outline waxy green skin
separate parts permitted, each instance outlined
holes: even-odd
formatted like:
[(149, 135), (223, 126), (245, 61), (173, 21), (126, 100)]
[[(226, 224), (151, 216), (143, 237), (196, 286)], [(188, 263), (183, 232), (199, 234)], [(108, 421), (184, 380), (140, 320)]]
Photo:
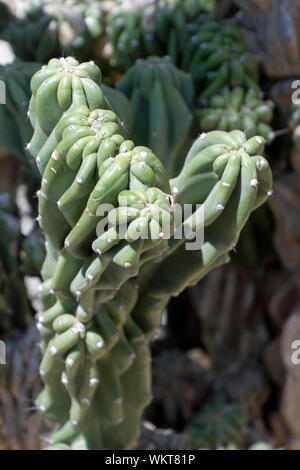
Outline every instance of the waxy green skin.
[(275, 135), (270, 125), (272, 121), (274, 104), (270, 101), (263, 101), (259, 93), (255, 90), (251, 89), (246, 91), (241, 87), (236, 87), (231, 90), (226, 88), (214, 96), (204, 103), (200, 97), (199, 104), (201, 107), (194, 112), (199, 120), (200, 129), (204, 132), (215, 130), (232, 131), (230, 130), (239, 129), (246, 133), (248, 138), (259, 135), (265, 138), (269, 143), (274, 139)]
[[(43, 130), (46, 137), (43, 149), (37, 155), (42, 181), (39, 193), (39, 222), (46, 236), (47, 255), (42, 271), (41, 297), (45, 310), (37, 317), (42, 339), (43, 358), (40, 369), (45, 388), (37, 400), (38, 408), (49, 417), (61, 423), (62, 427), (53, 437), (53, 443), (69, 445), (73, 448), (131, 448), (138, 436), (142, 412), (150, 399), (150, 350), (142, 330), (130, 316), (138, 294), (135, 283), (129, 279), (137, 275), (142, 265), (149, 260), (160, 259), (168, 244), (161, 234), (161, 212), (171, 219), (172, 198), (167, 174), (162, 164), (148, 148), (135, 146), (133, 142), (126, 139), (118, 117), (110, 110), (99, 85), (100, 72), (91, 64), (83, 65), (79, 70), (78, 90), (85, 77), (81, 77), (82, 70), (87, 70), (95, 81), (90, 95), (84, 87), (84, 93), (71, 93), (72, 80), (79, 67), (73, 60), (53, 61), (32, 79), (33, 98), (32, 105), (35, 127)], [(119, 203), (123, 219), (130, 218), (126, 239), (100, 250), (96, 229), (101, 217), (96, 215), (100, 203), (110, 203), (117, 208), (110, 216), (111, 221), (116, 213)], [(143, 241), (142, 234), (147, 224), (152, 238)], [(130, 210), (135, 210), (135, 218), (130, 215)], [(67, 75), (66, 84), (59, 86)]]
[(177, 174), (182, 166), (186, 152), (192, 143), (192, 132), (193, 116), (191, 111), (194, 97), (194, 85), (190, 76), (177, 68), (169, 57), (150, 57), (145, 60), (138, 60), (125, 74), (116, 87), (127, 96), (130, 101), (134, 116), (132, 130), (132, 138), (138, 144), (148, 145), (163, 163), (169, 175), (173, 176)]
[[(180, 174), (170, 183), (163, 165), (148, 147), (137, 146), (125, 137), (119, 120), (104, 99), (99, 84), (100, 73), (93, 64), (79, 66), (70, 59), (63, 59), (68, 62), (53, 61), (32, 80), (33, 99), (32, 106), (35, 130), (43, 128), (46, 136), (43, 151), (38, 154), (42, 181), (39, 195), (39, 222), (45, 234), (47, 255), (42, 270), (43, 282), (39, 293), (45, 310), (38, 315), (38, 326), (41, 332), (43, 357), (40, 369), (44, 389), (36, 401), (41, 412), (62, 425), (52, 436), (53, 447), (59, 449), (131, 449), (138, 438), (143, 411), (151, 399), (151, 360), (149, 343), (161, 323), (161, 316), (170, 298), (195, 283), (215, 267), (226, 262), (251, 212), (265, 201), (272, 186), (272, 176), (267, 162), (261, 155), (265, 143), (262, 137), (247, 138), (242, 132), (212, 132), (201, 136), (191, 148)], [(176, 228), (174, 202), (182, 205), (204, 203), (205, 242), (199, 251), (186, 251), (184, 238), (178, 240), (173, 235)], [(82, 79), (80, 70), (87, 70), (95, 84), (92, 96), (81, 93), (86, 102), (77, 103), (78, 94), (71, 93), (73, 75), (79, 70), (77, 85)], [(108, 221), (111, 225), (106, 232), (97, 233), (97, 225), (105, 217), (97, 213), (98, 205), (109, 203)], [(199, 230), (196, 213), (182, 223)], [(125, 237), (120, 236), (123, 223), (127, 223)], [(63, 85), (59, 86), (65, 74), (70, 76)], [(168, 221), (169, 233), (165, 230), (164, 221)], [(97, 103), (103, 103), (104, 108), (93, 107)]]
[(234, 87), (241, 86), (245, 89), (252, 88), (258, 90), (259, 65), (256, 57), (249, 52), (244, 40), (240, 29), (235, 20), (227, 19), (217, 22), (213, 14), (203, 13), (202, 5), (195, 5), (190, 11), (185, 2), (165, 2), (165, 6), (160, 3), (150, 6), (146, 4), (134, 10), (117, 9), (108, 16), (107, 23), (107, 31), (113, 47), (113, 58), (116, 64), (123, 70), (127, 71), (134, 63), (138, 59), (154, 56), (170, 56), (175, 65), (191, 75), (196, 86), (203, 99), (209, 99), (226, 86)]
[(127, 70), (138, 58), (144, 58), (150, 56), (161, 56), (170, 55), (176, 64), (178, 64), (182, 54), (183, 48), (194, 30), (197, 30), (198, 24), (201, 19), (203, 11), (212, 11), (212, 2), (194, 0), (180, 1), (175, 1), (164, 0), (156, 3), (147, 1), (142, 2), (133, 9), (125, 7), (126, 5), (114, 9), (108, 16), (106, 20), (107, 25), (106, 30), (113, 49), (113, 61), (117, 66), (123, 70)]

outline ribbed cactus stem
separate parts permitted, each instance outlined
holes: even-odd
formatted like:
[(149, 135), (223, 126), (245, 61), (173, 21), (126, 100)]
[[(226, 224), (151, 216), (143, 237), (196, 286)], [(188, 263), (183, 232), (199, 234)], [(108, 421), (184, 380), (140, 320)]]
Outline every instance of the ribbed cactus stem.
[[(79, 64), (71, 58), (52, 61), (32, 78), (31, 120), (35, 128), (33, 140), (34, 152), (41, 174), (41, 187), (39, 193), (39, 223), (45, 234), (47, 255), (42, 270), (43, 282), (39, 292), (45, 310), (38, 315), (38, 324), (42, 339), (43, 356), (40, 371), (45, 388), (36, 401), (40, 411), (62, 425), (51, 438), (56, 449), (130, 449), (138, 438), (143, 411), (151, 399), (151, 359), (149, 343), (160, 325), (162, 314), (170, 298), (196, 282), (217, 266), (229, 260), (229, 253), (236, 244), (241, 231), (251, 213), (265, 201), (271, 191), (272, 177), (267, 161), (262, 157), (264, 138), (257, 136), (248, 140), (242, 131), (212, 132), (201, 136), (191, 148), (180, 174), (171, 182), (172, 194), (167, 173), (162, 163), (149, 148), (136, 145), (125, 137), (120, 121), (104, 97), (100, 86), (101, 73), (94, 64)], [(194, 251), (188, 251), (186, 228), (198, 231), (204, 228), (204, 242)], [(175, 212), (186, 204), (192, 204), (193, 212), (178, 223)], [(203, 217), (198, 221), (196, 204), (203, 204)], [(184, 237), (176, 238), (176, 232), (181, 227)]]

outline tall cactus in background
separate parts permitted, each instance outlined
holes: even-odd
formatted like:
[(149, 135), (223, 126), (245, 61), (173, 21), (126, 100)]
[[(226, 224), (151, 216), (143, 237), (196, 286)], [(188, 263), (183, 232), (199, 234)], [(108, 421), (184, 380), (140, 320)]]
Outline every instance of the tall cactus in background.
[(6, 22), (6, 26), (3, 31), (3, 35), (4, 39), (10, 42), (17, 57), (23, 60), (36, 61), (43, 63), (48, 61), (52, 57), (62, 54), (73, 54), (80, 58), (86, 58), (93, 54), (104, 33), (104, 17), (101, 2), (97, 2), (92, 0), (85, 1), (77, 0), (57, 0), (53, 1), (45, 0), (32, 0), (27, 2), (23, 18), (17, 18), (10, 22)]
[(154, 55), (159, 56), (171, 55), (176, 64), (182, 53), (182, 46), (185, 45), (191, 33), (197, 29), (196, 24), (204, 11), (212, 11), (214, 7), (214, 0), (206, 0), (202, 1), (194, 0), (188, 0), (183, 2), (179, 0), (162, 0), (158, 1), (154, 0), (138, 0), (135, 2), (124, 2), (120, 6), (113, 9), (109, 14), (106, 21), (107, 25), (106, 30), (113, 49), (113, 62), (122, 69), (126, 70), (134, 63), (136, 59)]
[(203, 98), (208, 99), (221, 90), (226, 86), (242, 86), (247, 89), (251, 88), (258, 89), (258, 79), (259, 73), (258, 62), (255, 56), (249, 52), (240, 29), (235, 20), (229, 19), (217, 21), (212, 13), (204, 13), (199, 2), (189, 3), (190, 2), (165, 1), (161, 2), (149, 2), (138, 7), (133, 8), (127, 5), (112, 12), (107, 19), (107, 30), (113, 49), (112, 58), (120, 68), (126, 70), (139, 58), (145, 58), (149, 56), (162, 56), (169, 55), (177, 67), (191, 74), (196, 85)]
[(169, 57), (160, 58), (156, 57), (151, 57), (146, 60), (138, 60), (134, 66), (130, 68), (117, 85), (118, 89), (124, 93), (130, 100), (134, 116), (132, 131), (133, 140), (138, 144), (148, 145), (164, 164), (170, 176), (177, 174), (182, 166), (185, 154), (191, 144), (193, 116), (190, 110), (192, 107), (194, 95), (194, 87), (191, 77), (187, 74), (176, 68)]
[(258, 84), (259, 72), (258, 61), (256, 57), (250, 53), (243, 39), (242, 33), (239, 27), (234, 20), (230, 19), (224, 20), (219, 22), (215, 20), (213, 16), (203, 15), (199, 21), (194, 32), (190, 37), (182, 51), (182, 58), (179, 66), (190, 73), (195, 81), (203, 99), (209, 99), (221, 90), (226, 86), (234, 87), (241, 86), (246, 89), (250, 88), (259, 91)]
[[(33, 77), (31, 84), (33, 95), (30, 107), (30, 117), (35, 129), (30, 148), (37, 162), (42, 178), (39, 200), (39, 222), (46, 236), (47, 255), (42, 271), (41, 299), (45, 310), (38, 315), (38, 325), (41, 333), (43, 358), (40, 370), (45, 387), (37, 401), (39, 410), (62, 426), (51, 436), (55, 449), (133, 448), (138, 436), (142, 414), (151, 397), (151, 361), (149, 343), (161, 323), (161, 316), (170, 298), (200, 279), (213, 268), (225, 262), (251, 212), (264, 202), (271, 190), (272, 176), (267, 162), (261, 155), (265, 142), (261, 136), (247, 140), (242, 131), (212, 132), (201, 136), (194, 144), (179, 175), (169, 184), (168, 175), (162, 163), (147, 147), (137, 146), (126, 138), (117, 116), (111, 109), (101, 90), (101, 72), (93, 63), (79, 64), (72, 58), (53, 60)], [(175, 236), (180, 228), (200, 229), (203, 224), (205, 228), (205, 241), (197, 251), (187, 251), (184, 238)], [(204, 205), (204, 220), (199, 222), (196, 210), (185, 220), (176, 221), (177, 210), (181, 204)], [(99, 232), (100, 224), (106, 224), (105, 215), (97, 210), (107, 203), (109, 227)]]

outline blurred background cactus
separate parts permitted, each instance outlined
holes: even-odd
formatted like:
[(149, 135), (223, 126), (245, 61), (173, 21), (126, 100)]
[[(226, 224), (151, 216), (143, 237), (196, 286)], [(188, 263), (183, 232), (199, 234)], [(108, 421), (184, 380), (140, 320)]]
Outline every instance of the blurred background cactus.
[[(48, 447), (53, 426), (36, 411), (36, 396), (43, 390), (37, 405), (63, 426), (55, 438), (58, 448), (106, 447), (131, 446), (148, 449), (181, 448), (243, 449), (300, 448), (299, 368), (291, 362), (292, 342), (300, 338), (299, 244), (300, 234), (299, 188), (300, 174), (299, 130), (300, 122), (299, 106), (292, 98), (299, 75), (298, 0), (183, 0), (58, 0), (0, 1), (0, 79), (5, 85), (5, 96), (0, 95), (0, 335), (7, 343), (7, 365), (0, 365), (0, 447), (4, 449), (38, 449)], [(160, 167), (150, 167), (158, 180), (137, 170), (131, 187), (124, 186), (138, 206), (134, 213), (116, 197), (110, 219), (130, 216), (131, 229), (126, 243), (117, 243), (111, 249), (107, 238), (94, 237), (94, 224), (87, 221), (84, 209), (93, 210), (91, 192), (120, 151), (140, 164), (139, 152), (157, 156), (166, 168), (171, 187), (157, 185), (165, 194), (149, 192), (162, 175)], [(163, 239), (154, 248), (130, 237), (151, 203), (159, 206), (166, 195), (180, 202), (205, 203), (208, 215), (205, 221), (208, 243), (199, 253), (192, 251), (186, 256), (181, 246)], [(72, 329), (70, 313), (85, 324), (85, 332), (76, 331), (77, 347), (64, 343), (58, 359), (48, 358), (47, 345), (65, 333), (58, 316)], [(248, 205), (247, 215), (234, 226), (234, 216), (240, 194), (240, 171), (246, 181), (245, 161), (255, 171), (246, 188), (258, 198)], [(105, 379), (106, 388), (97, 385), (95, 395), (77, 407), (88, 373), (104, 373), (105, 365), (113, 363), (118, 373)], [(51, 170), (48, 161), (60, 140), (72, 146), (62, 178)], [(70, 370), (62, 363), (82, 349), (91, 348), (74, 382), (66, 383)], [(94, 444), (83, 440), (90, 432), (83, 419), (87, 408), (92, 410), (91, 428), (100, 420), (105, 423), (104, 440), (92, 432)], [(120, 396), (108, 381), (122, 386), (129, 389), (123, 396), (125, 423), (115, 425), (122, 414)], [(63, 392), (68, 397), (56, 417), (50, 401)], [(41, 343), (46, 368), (45, 389), (39, 377), (40, 351), (36, 344)], [(106, 359), (100, 359), (94, 349), (99, 334), (103, 336)], [(217, 193), (219, 182), (226, 183), (230, 175), (235, 190)], [(115, 404), (106, 415), (98, 404), (102, 396)], [(130, 391), (138, 376), (142, 386), (135, 388), (138, 398), (131, 402)], [(88, 297), (96, 299), (93, 318), (84, 319), (91, 311)], [(140, 345), (136, 327), (152, 344)], [(74, 430), (70, 425), (69, 412), (79, 418)], [(65, 126), (76, 124), (73, 142)], [(152, 402), (150, 398), (150, 348), (152, 356)], [(64, 382), (53, 388), (51, 372)], [(134, 354), (146, 362), (134, 368)], [(272, 167), (274, 179), (273, 195), (268, 164)], [(125, 305), (122, 323), (117, 306)], [(152, 422), (143, 422), (137, 444), (141, 416)], [(116, 326), (120, 339), (115, 341), (112, 326)], [(38, 312), (39, 333), (32, 318)], [(147, 220), (153, 232), (155, 216)], [(142, 180), (151, 186), (135, 187)], [(252, 212), (266, 197), (267, 203)], [(104, 113), (89, 114), (99, 107)]]

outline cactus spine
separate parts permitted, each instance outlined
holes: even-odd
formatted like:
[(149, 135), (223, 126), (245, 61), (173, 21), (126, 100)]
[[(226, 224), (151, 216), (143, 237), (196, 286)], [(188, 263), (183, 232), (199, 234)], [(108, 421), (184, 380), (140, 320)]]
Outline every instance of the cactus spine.
[[(251, 212), (266, 200), (272, 185), (272, 176), (268, 164), (261, 154), (264, 144), (262, 136), (248, 139), (242, 131), (212, 132), (201, 136), (194, 144), (179, 175), (171, 181), (172, 195), (167, 173), (162, 163), (147, 147), (135, 146), (134, 142), (126, 139), (118, 118), (111, 109), (101, 90), (101, 73), (93, 63), (79, 65), (73, 58), (53, 60), (33, 77), (31, 84), (33, 94), (30, 115), (35, 129), (31, 147), (41, 173), (41, 188), (39, 192), (39, 222), (46, 236), (47, 255), (42, 271), (41, 299), (45, 310), (38, 315), (38, 325), (41, 333), (43, 358), (40, 371), (45, 386), (37, 401), (39, 409), (48, 417), (59, 422), (61, 426), (51, 439), (56, 449), (113, 449), (132, 448), (139, 434), (141, 416), (151, 397), (151, 361), (149, 343), (161, 322), (161, 315), (170, 298), (200, 279), (213, 268), (225, 262)], [(180, 205), (204, 203), (205, 242), (198, 251), (186, 251), (184, 239), (175, 238), (177, 228), (174, 198)], [(97, 209), (103, 204), (110, 204), (108, 211), (109, 228), (98, 234), (98, 228), (106, 219)], [(200, 229), (195, 212), (182, 225)], [(125, 222), (125, 234), (120, 235)]]

